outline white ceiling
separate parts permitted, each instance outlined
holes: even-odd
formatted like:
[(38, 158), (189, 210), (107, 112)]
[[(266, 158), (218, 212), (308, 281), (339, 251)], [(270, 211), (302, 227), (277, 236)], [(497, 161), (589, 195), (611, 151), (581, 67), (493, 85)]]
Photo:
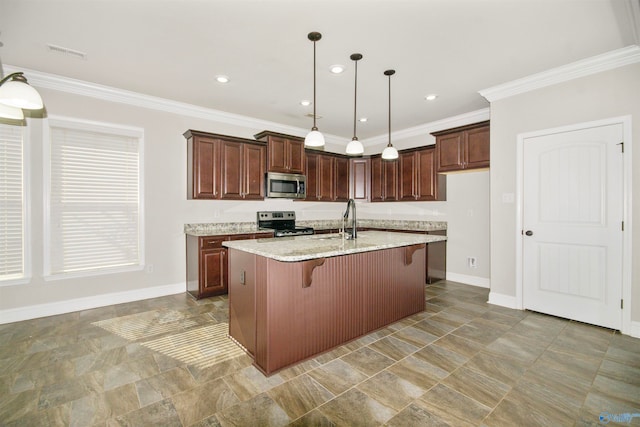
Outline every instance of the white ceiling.
[[(0, 57), (5, 64), (50, 73), (301, 128), (310, 129), (312, 107), (301, 107), (299, 100), (313, 98), (313, 44), (306, 37), (311, 30), (323, 33), (317, 45), (317, 104), (320, 132), (350, 140), (353, 130), (354, 72), (350, 55), (357, 52), (364, 55), (358, 66), (358, 115), (369, 117), (367, 124), (357, 124), (360, 140), (388, 133), (388, 79), (382, 72), (393, 67), (397, 72), (392, 78), (392, 130), (405, 129), (487, 107), (488, 103), (477, 91), (639, 42), (632, 10), (637, 10), (638, 0), (261, 0), (0, 0)], [(86, 53), (86, 60), (49, 51), (48, 43)], [(330, 75), (328, 68), (334, 63), (348, 66), (343, 75)], [(222, 73), (232, 78), (227, 86), (215, 82), (214, 77)], [(436, 101), (427, 103), (423, 97), (431, 92), (440, 95)]]

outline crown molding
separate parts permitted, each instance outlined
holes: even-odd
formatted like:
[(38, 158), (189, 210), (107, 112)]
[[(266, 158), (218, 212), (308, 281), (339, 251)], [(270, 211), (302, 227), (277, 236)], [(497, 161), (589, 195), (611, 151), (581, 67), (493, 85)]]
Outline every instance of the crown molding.
[(636, 45), (631, 45), (626, 47), (588, 58), (509, 82), (479, 91), (479, 94), (491, 102), (552, 85), (587, 76), (620, 67), (640, 62), (640, 46)]
[[(84, 96), (107, 101), (197, 118), (243, 127), (261, 130), (267, 129), (286, 134), (304, 137), (310, 130), (284, 125), (278, 123), (226, 112), (139, 93), (62, 76), (4, 64), (7, 74), (20, 71), (25, 73), (28, 78), (30, 84), (36, 87)], [(344, 138), (328, 134), (324, 134), (326, 140), (330, 143), (344, 145)]]
[[(6, 74), (21, 71), (27, 75), (30, 84), (36, 87), (84, 96), (102, 100), (207, 120), (260, 130), (267, 129), (276, 132), (303, 137), (308, 133), (308, 129), (304, 129), (217, 110), (143, 94), (62, 76), (4, 64)], [(432, 132), (489, 119), (489, 108), (487, 108), (402, 130), (392, 133), (392, 137), (399, 140), (417, 136), (423, 136)], [(339, 136), (323, 133), (328, 146), (334, 146), (341, 151), (348, 141)], [(388, 135), (384, 135), (362, 140), (362, 142), (372, 145), (387, 143)]]
[[(450, 117), (418, 126), (409, 128), (391, 133), (392, 141), (399, 141), (414, 137), (424, 137), (430, 133), (460, 126), (488, 120), (490, 119), (490, 108), (486, 108), (477, 110), (459, 115)], [(367, 145), (368, 149), (374, 148), (378, 145), (383, 144), (387, 145), (388, 139), (388, 134), (378, 136), (361, 140), (362, 143)]]

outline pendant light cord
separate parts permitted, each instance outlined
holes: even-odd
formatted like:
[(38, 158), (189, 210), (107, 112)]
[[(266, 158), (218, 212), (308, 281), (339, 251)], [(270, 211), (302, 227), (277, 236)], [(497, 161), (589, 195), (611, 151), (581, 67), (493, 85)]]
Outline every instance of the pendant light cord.
[(317, 130), (316, 121), (316, 40), (313, 41), (314, 55), (313, 53), (314, 58), (313, 65), (314, 63), (313, 80), (313, 99), (314, 97), (313, 106), (313, 126), (312, 130)]
[(388, 80), (388, 146), (391, 146), (391, 74), (388, 74), (389, 79)]
[(354, 96), (354, 111), (353, 132), (353, 139), (355, 140), (357, 139), (356, 132), (357, 109), (357, 65), (358, 61), (356, 59), (355, 62), (355, 75)]

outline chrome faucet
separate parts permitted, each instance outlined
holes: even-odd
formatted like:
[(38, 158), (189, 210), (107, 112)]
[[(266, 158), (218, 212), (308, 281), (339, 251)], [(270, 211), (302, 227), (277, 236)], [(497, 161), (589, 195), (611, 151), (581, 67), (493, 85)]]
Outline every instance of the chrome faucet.
[[(354, 199), (349, 199), (347, 203), (347, 207), (345, 212), (343, 216), (343, 228), (345, 231), (346, 239), (357, 239), (357, 228), (356, 209), (356, 205)], [(346, 231), (346, 224), (348, 220), (349, 216), (349, 211), (351, 207), (353, 213), (352, 218), (352, 224), (351, 231)]]

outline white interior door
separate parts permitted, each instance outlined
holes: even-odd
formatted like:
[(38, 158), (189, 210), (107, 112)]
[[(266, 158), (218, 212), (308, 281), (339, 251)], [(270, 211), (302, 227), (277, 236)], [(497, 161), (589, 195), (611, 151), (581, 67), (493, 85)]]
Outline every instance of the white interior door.
[(621, 329), (622, 319), (621, 300), (622, 296), (623, 218), (623, 156), (621, 144), (623, 136), (622, 123), (528, 138), (524, 139), (523, 208), (523, 300), (524, 308), (615, 329)]

